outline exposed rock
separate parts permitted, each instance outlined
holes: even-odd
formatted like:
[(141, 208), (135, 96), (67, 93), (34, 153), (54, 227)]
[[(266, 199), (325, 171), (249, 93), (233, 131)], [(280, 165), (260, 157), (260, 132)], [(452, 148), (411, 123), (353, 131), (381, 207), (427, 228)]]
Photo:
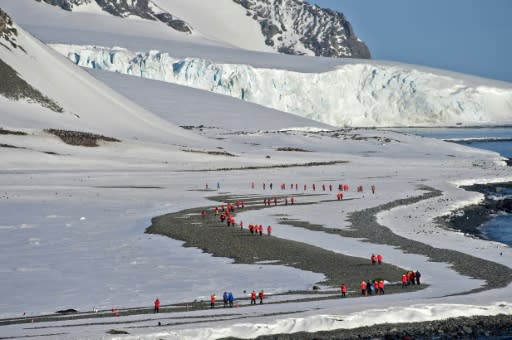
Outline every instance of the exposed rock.
[(17, 37), (18, 33), (16, 28), (13, 26), (13, 22), (9, 15), (5, 12), (0, 9), (0, 46), (10, 49), (9, 45), (14, 48), (19, 48), (24, 51), (23, 47), (19, 46), (17, 42)]
[(0, 95), (12, 100), (19, 100), (24, 99), (30, 102), (36, 102), (45, 107), (56, 112), (63, 112), (63, 108), (54, 101), (49, 98), (33, 87), (19, 76), (17, 72), (7, 64), (0, 59), (0, 79), (3, 79), (0, 83)]
[(279, 53), (294, 54), (312, 54), (318, 56), (335, 57), (371, 58), (370, 52), (365, 43), (358, 39), (351, 25), (346, 19), (343, 14), (329, 9), (324, 9), (300, 0), (232, 0), (247, 10), (246, 14), (259, 22), (267, 45), (274, 47)]
[(78, 6), (88, 4), (94, 1), (105, 11), (115, 16), (126, 17), (131, 15), (140, 17), (144, 19), (161, 21), (165, 23), (170, 27), (178, 31), (186, 33), (192, 33), (192, 27), (184, 21), (177, 18), (165, 11), (157, 12), (149, 5), (149, 0), (118, 0), (114, 1), (110, 0), (35, 0), (40, 2), (43, 1), (46, 3), (59, 7), (65, 10), (72, 11), (74, 6)]

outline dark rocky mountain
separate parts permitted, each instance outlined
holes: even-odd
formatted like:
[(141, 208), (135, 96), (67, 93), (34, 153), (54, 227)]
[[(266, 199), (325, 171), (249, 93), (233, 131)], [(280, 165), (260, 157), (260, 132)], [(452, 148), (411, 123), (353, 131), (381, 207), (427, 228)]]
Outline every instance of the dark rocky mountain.
[[(312, 55), (329, 57), (371, 58), (370, 52), (366, 44), (357, 37), (350, 23), (343, 14), (329, 9), (324, 9), (301, 0), (233, 0), (233, 2), (241, 6), (246, 10), (246, 14), (259, 23), (266, 44), (281, 53), (300, 55)], [(39, 0), (72, 12), (74, 6), (80, 6), (94, 1), (105, 11), (113, 15), (123, 17), (132, 15), (151, 20), (158, 20), (181, 32), (191, 33), (193, 29), (188, 23), (159, 8), (150, 0)], [(229, 18), (219, 18), (219, 20), (229, 20)]]
[(281, 53), (294, 54), (305, 54), (311, 51), (317, 56), (334, 57), (371, 58), (370, 52), (365, 43), (358, 39), (350, 23), (343, 14), (329, 9), (324, 9), (301, 0), (232, 0), (247, 10), (246, 14), (259, 22), (267, 45), (271, 46)]
[(191, 26), (184, 21), (177, 18), (168, 12), (162, 11), (157, 12), (152, 8), (156, 8), (156, 6), (150, 6), (150, 0), (36, 0), (40, 2), (43, 1), (49, 4), (60, 7), (65, 10), (72, 11), (74, 6), (78, 6), (90, 3), (94, 1), (105, 11), (113, 15), (121, 17), (126, 17), (130, 15), (138, 16), (145, 19), (152, 20), (157, 20), (163, 22), (174, 29), (181, 32), (188, 33), (192, 32)]
[(18, 45), (17, 40), (17, 30), (13, 26), (13, 22), (9, 15), (0, 9), (0, 45), (8, 49), (11, 47), (13, 48), (17, 48), (24, 49)]

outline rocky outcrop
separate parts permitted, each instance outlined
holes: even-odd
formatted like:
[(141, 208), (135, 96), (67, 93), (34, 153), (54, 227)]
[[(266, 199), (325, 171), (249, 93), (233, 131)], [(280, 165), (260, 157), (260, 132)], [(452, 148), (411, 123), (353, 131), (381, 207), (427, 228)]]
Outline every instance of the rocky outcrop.
[(46, 3), (59, 7), (65, 10), (72, 11), (74, 7), (90, 3), (94, 1), (105, 11), (115, 16), (126, 17), (131, 15), (140, 17), (144, 19), (160, 21), (166, 24), (170, 27), (178, 31), (186, 33), (191, 33), (192, 29), (190, 25), (167, 12), (159, 9), (153, 4), (150, 7), (150, 0), (35, 0), (40, 2), (43, 1)]
[(350, 23), (343, 14), (329, 9), (324, 9), (300, 0), (232, 0), (246, 9), (246, 15), (259, 22), (266, 44), (273, 47), (279, 52), (289, 54), (312, 54), (317, 56), (334, 57), (371, 58), (370, 51), (364, 42), (358, 39)]
[(13, 22), (9, 15), (5, 12), (0, 9), (0, 45), (10, 50), (10, 47), (24, 49), (18, 45), (17, 40), (17, 33), (18, 35), (17, 29), (13, 26)]

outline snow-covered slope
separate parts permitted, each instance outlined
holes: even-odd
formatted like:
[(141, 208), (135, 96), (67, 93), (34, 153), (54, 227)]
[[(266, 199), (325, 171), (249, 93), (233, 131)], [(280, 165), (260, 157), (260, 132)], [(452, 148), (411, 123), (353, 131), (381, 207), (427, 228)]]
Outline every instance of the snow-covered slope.
[(105, 48), (89, 46), (52, 45), (55, 49), (78, 65), (95, 69), (112, 71), (179, 84), (227, 95), (336, 126), (448, 126), (461, 125), (512, 124), (512, 88), (500, 88), (467, 81), (439, 71), (429, 72), (404, 64), (352, 63), (339, 66), (327, 72), (315, 73), (304, 73), (266, 68), (257, 68), (250, 65), (217, 63), (208, 59), (189, 58), (181, 59), (160, 51), (134, 52), (121, 48)]
[(246, 49), (264, 51), (273, 51), (290, 54), (336, 57), (370, 58), (370, 53), (367, 47), (355, 34), (350, 24), (342, 14), (328, 9), (322, 9), (301, 0), (272, 1), (250, 0), (212, 0), (208, 1), (196, 0), (137, 0), (133, 1), (121, 0), (114, 1), (100, 0), (40, 0), (69, 11), (83, 11), (83, 8), (95, 8), (119, 17), (134, 17), (161, 22), (180, 32), (202, 34), (220, 42)]
[(17, 43), (21, 48), (7, 48), (8, 41), (0, 37), (0, 59), (17, 73), (18, 77), (40, 92), (49, 100), (57, 105), (58, 109), (54, 109), (31, 98), (9, 99), (0, 95), (0, 114), (2, 126), (34, 129), (57, 128), (92, 132), (120, 138), (136, 138), (167, 143), (173, 143), (196, 140), (196, 136), (162, 119), (129, 101), (65, 59), (17, 26), (13, 26), (18, 30)]

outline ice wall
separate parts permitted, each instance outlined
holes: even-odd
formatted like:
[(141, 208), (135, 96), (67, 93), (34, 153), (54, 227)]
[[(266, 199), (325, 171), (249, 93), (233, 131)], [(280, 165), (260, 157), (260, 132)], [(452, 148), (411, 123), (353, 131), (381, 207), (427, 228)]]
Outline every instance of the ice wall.
[(512, 90), (485, 86), (469, 86), (462, 80), (443, 75), (419, 71), (407, 65), (383, 65), (367, 63), (350, 63), (324, 73), (302, 73), (275, 69), (255, 68), (249, 65), (215, 63), (209, 60), (193, 58), (177, 59), (168, 54), (156, 51), (144, 52), (134, 52), (119, 48), (107, 48), (92, 46), (51, 45), (52, 47), (80, 66), (123, 73), (197, 88), (235, 97), (265, 106), (337, 126), (448, 126), (459, 125), (512, 124)]

